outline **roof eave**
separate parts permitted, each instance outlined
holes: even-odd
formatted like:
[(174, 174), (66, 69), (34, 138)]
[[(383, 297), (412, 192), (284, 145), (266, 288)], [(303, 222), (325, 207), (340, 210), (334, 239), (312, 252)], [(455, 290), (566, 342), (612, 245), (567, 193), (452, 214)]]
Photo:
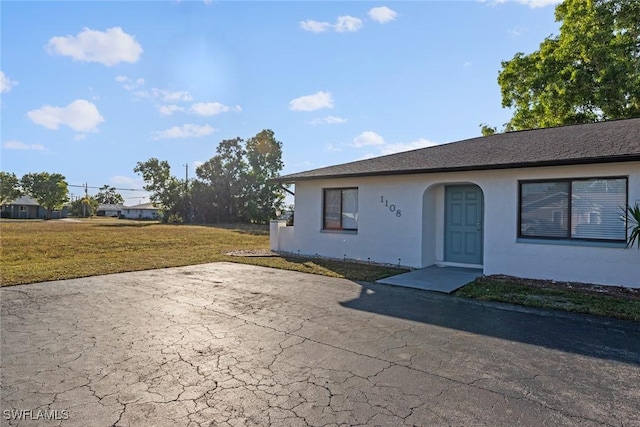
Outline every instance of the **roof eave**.
[(290, 184), (299, 181), (305, 181), (325, 179), (339, 179), (361, 177), (423, 174), (472, 171), (514, 169), (556, 166), (583, 165), (588, 164), (617, 163), (623, 162), (640, 161), (640, 153), (632, 155), (624, 155), (589, 158), (565, 159), (545, 161), (484, 165), (478, 165), (458, 167), (450, 167), (423, 169), (412, 169), (381, 171), (354, 173), (332, 174), (309, 176), (284, 176), (272, 180), (281, 184)]

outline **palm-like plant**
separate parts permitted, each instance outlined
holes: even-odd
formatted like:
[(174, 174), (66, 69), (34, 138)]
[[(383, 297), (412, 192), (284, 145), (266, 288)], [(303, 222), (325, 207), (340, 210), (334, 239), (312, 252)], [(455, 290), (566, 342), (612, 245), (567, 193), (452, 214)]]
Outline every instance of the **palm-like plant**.
[(627, 216), (627, 225), (629, 232), (627, 244), (627, 248), (631, 248), (637, 242), (638, 249), (640, 249), (640, 205), (636, 204), (633, 206), (627, 206), (626, 212)]

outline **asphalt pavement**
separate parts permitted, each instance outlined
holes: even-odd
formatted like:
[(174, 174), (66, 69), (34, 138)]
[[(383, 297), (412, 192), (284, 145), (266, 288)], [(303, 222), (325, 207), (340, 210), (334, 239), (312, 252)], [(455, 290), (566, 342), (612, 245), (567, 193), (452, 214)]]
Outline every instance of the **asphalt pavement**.
[(640, 323), (465, 300), (430, 292), (229, 263), (212, 264), (120, 274), (1, 288), (0, 403), (2, 425), (41, 426), (334, 426), (338, 425), (511, 426), (640, 426)]

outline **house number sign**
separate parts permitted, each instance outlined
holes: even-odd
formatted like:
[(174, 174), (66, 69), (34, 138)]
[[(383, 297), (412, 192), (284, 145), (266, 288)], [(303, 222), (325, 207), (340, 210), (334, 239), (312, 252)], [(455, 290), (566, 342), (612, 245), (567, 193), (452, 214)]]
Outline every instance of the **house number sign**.
[(396, 208), (395, 204), (390, 204), (389, 201), (384, 198), (384, 196), (381, 196), (380, 200), (384, 205), (384, 207), (389, 209), (390, 212), (395, 214), (396, 217), (401, 217), (401, 210)]

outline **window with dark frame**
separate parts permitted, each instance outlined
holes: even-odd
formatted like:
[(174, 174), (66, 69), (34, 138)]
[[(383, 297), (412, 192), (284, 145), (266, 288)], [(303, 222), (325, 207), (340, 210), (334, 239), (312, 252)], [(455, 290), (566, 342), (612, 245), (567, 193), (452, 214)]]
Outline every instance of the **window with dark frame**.
[(358, 188), (332, 188), (323, 190), (323, 229), (328, 230), (357, 230), (358, 210)]
[(608, 177), (600, 178), (519, 181), (518, 237), (528, 238), (611, 241), (622, 242), (626, 241), (626, 220), (622, 208), (627, 205), (628, 183), (627, 177)]

